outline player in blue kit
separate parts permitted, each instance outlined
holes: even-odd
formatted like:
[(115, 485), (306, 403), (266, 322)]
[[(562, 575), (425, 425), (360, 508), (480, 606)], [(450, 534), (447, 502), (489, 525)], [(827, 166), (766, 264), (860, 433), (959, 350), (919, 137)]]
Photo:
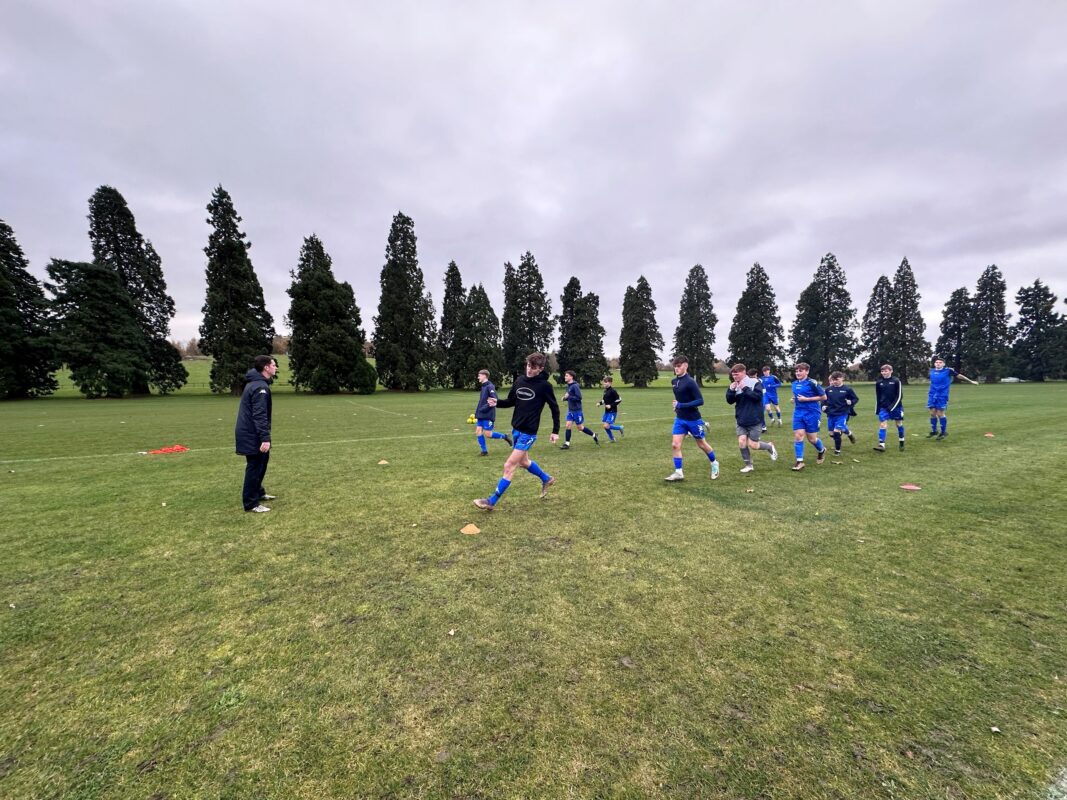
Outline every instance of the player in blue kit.
[[(934, 365), (929, 374), (930, 385), (928, 395), (928, 408), (930, 412), (930, 420), (931, 430), (927, 438), (937, 436), (937, 440), (943, 440), (947, 435), (947, 421), (946, 412), (951, 384), (957, 376), (977, 386), (977, 382), (951, 368), (946, 368), (943, 358), (935, 357)], [(940, 420), (940, 432), (937, 431)]]
[(698, 385), (688, 373), (688, 359), (684, 356), (676, 356), (672, 362), (676, 377), (671, 381), (675, 398), (673, 405), (676, 416), (672, 430), (672, 450), (674, 471), (664, 479), (671, 482), (684, 480), (682, 465), (681, 445), (686, 435), (692, 436), (697, 445), (707, 456), (711, 464), (711, 479), (716, 480), (719, 475), (719, 467), (714, 451), (705, 438), (706, 428), (698, 410), (704, 401)]
[(905, 450), (905, 432), (903, 420), (902, 391), (901, 381), (893, 376), (893, 366), (886, 364), (880, 367), (881, 379), (875, 383), (876, 397), (876, 410), (879, 420), (878, 443), (873, 449), (877, 452), (884, 452), (887, 432), (888, 420), (896, 421), (899, 441), (899, 450)]
[(488, 456), (484, 433), (489, 432), (492, 439), (503, 439), (510, 447), (513, 443), (508, 435), (494, 431), (496, 410), (488, 404), (488, 399), (497, 397), (495, 386), (489, 379), (490, 375), (488, 371), (483, 369), (478, 372), (477, 379), (481, 386), (480, 396), (475, 411), (476, 424), (475, 433), (481, 456)]
[(760, 380), (764, 391), (764, 406), (767, 416), (767, 422), (782, 427), (781, 412), (778, 397), (778, 387), (783, 385), (782, 381), (776, 376), (772, 374), (772, 368), (766, 365), (762, 369), (762, 376)]
[(610, 442), (615, 443), (613, 432), (618, 430), (620, 437), (624, 437), (624, 426), (616, 424), (619, 404), (623, 401), (613, 386), (613, 378), (609, 375), (602, 378), (602, 385), (604, 390), (603, 399), (596, 404), (604, 408), (602, 419), (603, 426)]
[(568, 370), (564, 375), (566, 389), (560, 399), (567, 402), (565, 441), (560, 449), (567, 450), (570, 446), (572, 425), (576, 426), (577, 430), (592, 437), (595, 444), (599, 446), (599, 440), (597, 434), (584, 426), (584, 415), (582, 409), (582, 395), (574, 371)]
[(805, 437), (815, 448), (817, 453), (816, 464), (822, 464), (825, 458), (826, 450), (818, 435), (822, 413), (821, 404), (827, 399), (824, 391), (818, 383), (808, 377), (811, 365), (801, 362), (794, 366), (795, 379), (791, 385), (795, 407), (793, 417), (794, 445), (796, 462), (791, 469), (796, 472), (804, 469), (804, 447)]
[(516, 379), (506, 399), (489, 398), (488, 402), (490, 406), (502, 408), (514, 407), (512, 422), (514, 445), (511, 453), (504, 464), (503, 475), (492, 494), (485, 498), (474, 499), (473, 504), (483, 510), (492, 511), (504, 493), (510, 486), (516, 470), (521, 467), (541, 480), (542, 486), (540, 495), (543, 500), (547, 495), (548, 488), (555, 483), (555, 478), (544, 472), (529, 456), (529, 451), (536, 441), (541, 415), (545, 405), (549, 406), (552, 416), (552, 431), (549, 442), (555, 443), (558, 439), (560, 412), (552, 388), (543, 372), (547, 359), (544, 354), (537, 352), (527, 355), (525, 374)]
[(827, 427), (834, 441), (834, 448), (833, 455), (841, 455), (842, 434), (846, 435), (851, 443), (855, 444), (856, 440), (848, 425), (848, 418), (855, 415), (855, 408), (859, 400), (852, 387), (844, 385), (844, 373), (837, 371), (830, 374), (830, 385), (825, 389), (826, 399), (823, 408), (827, 416)]

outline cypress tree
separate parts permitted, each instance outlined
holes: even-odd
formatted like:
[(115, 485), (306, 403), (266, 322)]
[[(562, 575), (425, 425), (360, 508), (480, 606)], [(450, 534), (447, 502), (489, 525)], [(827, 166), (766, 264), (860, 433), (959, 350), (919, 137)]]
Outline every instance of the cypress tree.
[(905, 256), (894, 275), (891, 297), (892, 316), (888, 339), (890, 354), (889, 363), (893, 364), (895, 372), (903, 384), (908, 384), (910, 379), (927, 373), (931, 352), (929, 344), (925, 338), (925, 324), (920, 311), (920, 296), (912, 269)]
[(578, 277), (571, 277), (565, 287), (561, 297), (561, 312), (558, 318), (559, 334), (559, 349), (557, 355), (558, 372), (556, 376), (556, 384), (564, 384), (564, 372), (575, 369), (580, 358), (576, 345), (577, 333), (575, 329), (575, 307), (582, 297), (581, 286)]
[(245, 384), (244, 377), (256, 355), (270, 354), (275, 334), (272, 317), (266, 310), (262, 289), (248, 254), (250, 244), (238, 226), (240, 222), (229, 193), (220, 185), (215, 190), (207, 209), (210, 215), (206, 221), (213, 228), (204, 251), (207, 256), (206, 277), (206, 299), (202, 309), (203, 319), (199, 329), (201, 351), (213, 357), (210, 375), (212, 392), (240, 394)]
[(1003, 376), (1010, 356), (1011, 335), (1010, 315), (1006, 313), (1006, 282), (996, 265), (989, 265), (979, 278), (971, 304), (969, 324), (965, 342), (965, 358), (974, 372), (994, 381)]
[(854, 331), (856, 324), (856, 311), (852, 306), (845, 275), (833, 253), (828, 253), (822, 259), (812, 281), (801, 294), (797, 304), (796, 316), (790, 337), (790, 349), (795, 361), (804, 361), (810, 364), (813, 377), (825, 384), (832, 370), (845, 369), (858, 352)]
[(665, 344), (655, 318), (656, 306), (652, 297), (651, 288), (644, 276), (640, 276), (635, 287), (627, 287), (624, 298), (620, 339), (620, 371), (623, 382), (632, 384), (636, 388), (645, 388), (658, 377), (658, 352), (664, 348)]
[(467, 296), (463, 286), (460, 272), (455, 262), (451, 260), (445, 272), (441, 320), (437, 342), (439, 353), (439, 359), (443, 366), (439, 383), (457, 389), (464, 387), (466, 362), (454, 351), (454, 345), (458, 339), (462, 337), (462, 325), (467, 303)]
[(119, 397), (129, 394), (146, 380), (150, 369), (148, 348), (139, 323), (137, 311), (117, 272), (104, 264), (53, 260), (47, 271), (52, 282), (46, 286), (54, 297), (52, 308), (55, 319), (55, 341), (58, 355), (71, 371), (71, 379), (88, 398)]
[(504, 378), (513, 383), (516, 377), (520, 374), (521, 362), (529, 351), (523, 352), (524, 335), (522, 329), (522, 300), (518, 276), (518, 272), (510, 262), (505, 262), (503, 283), (504, 293), (504, 306), (501, 320), (502, 338), (502, 352), (504, 359)]
[(505, 300), (503, 319), (503, 348), (506, 372), (512, 379), (524, 373), (525, 357), (532, 352), (548, 353), (555, 325), (551, 311), (551, 303), (546, 292), (542, 275), (531, 252), (527, 251), (521, 258), (519, 266), (515, 268), (509, 263), (505, 264), (505, 276), (504, 280)]
[(941, 334), (936, 344), (936, 352), (947, 364), (958, 372), (970, 371), (969, 364), (966, 371), (964, 362), (967, 334), (970, 324), (971, 301), (967, 287), (961, 287), (953, 292), (944, 307), (942, 321), (940, 327)]
[(137, 312), (138, 322), (144, 336), (150, 367), (146, 379), (133, 387), (132, 394), (148, 394), (150, 384), (165, 395), (187, 383), (188, 373), (181, 361), (181, 355), (169, 342), (170, 322), (175, 312), (174, 300), (168, 295), (160, 258), (150, 242), (145, 240), (137, 229), (135, 219), (124, 198), (115, 188), (105, 185), (98, 188), (89, 200), (89, 235), (95, 262), (107, 266), (116, 271)]
[(575, 302), (572, 332), (572, 351), (575, 361), (572, 367), (581, 386), (588, 388), (597, 386), (608, 371), (608, 362), (603, 351), (603, 338), (605, 331), (599, 320), (599, 296), (591, 292), (583, 295)]
[(29, 273), (27, 261), (11, 227), (0, 219), (0, 398), (25, 398), (51, 394), (58, 386), (52, 374), (59, 366), (48, 330), (48, 305), (39, 282)]
[(318, 237), (314, 234), (304, 239), (297, 267), (290, 273), (293, 280), (288, 290), (291, 302), (288, 318), (292, 333), (289, 343), (291, 382), (297, 389), (307, 388), (318, 394), (330, 394), (345, 390), (367, 395), (375, 390), (376, 371), (366, 360), (364, 353), (365, 334), (361, 328), (361, 318), (351, 285), (347, 282), (339, 283), (332, 272), (332, 260)]
[(468, 293), (459, 332), (453, 346), (456, 351), (457, 361), (461, 364), (462, 384), (460, 388), (477, 388), (477, 372), (487, 368), (493, 381), (500, 379), (504, 371), (504, 361), (502, 349), (500, 324), (483, 286), (478, 284), (471, 287)]
[(689, 271), (680, 302), (679, 322), (675, 332), (673, 356), (684, 355), (689, 359), (689, 372), (702, 387), (704, 377), (717, 382), (715, 371), (715, 358), (712, 348), (715, 338), (714, 328), (717, 323), (717, 317), (714, 312), (706, 273), (702, 265), (697, 264)]
[(399, 211), (393, 218), (385, 254), (386, 260), (381, 271), (381, 294), (375, 324), (374, 342), (377, 371), (382, 384), (389, 389), (413, 391), (432, 386), (436, 380), (434, 350), (436, 335), (432, 299), (426, 294), (423, 274), (418, 264), (416, 239), (413, 220)]
[(1026, 380), (1044, 381), (1062, 374), (1067, 356), (1064, 352), (1062, 336), (1063, 318), (1054, 310), (1058, 298), (1039, 279), (1033, 285), (1020, 288), (1015, 299), (1019, 307), (1018, 318), (1014, 328), (1015, 341), (1012, 350), (1014, 374)]
[(880, 367), (884, 363), (893, 363), (889, 340), (893, 314), (892, 284), (886, 276), (882, 274), (875, 284), (862, 322), (861, 333), (861, 344), (866, 355), (859, 364), (869, 380), (878, 380)]
[(729, 335), (729, 363), (743, 363), (759, 368), (766, 364), (775, 368), (784, 361), (782, 342), (784, 335), (775, 295), (766, 272), (757, 261), (748, 272), (745, 287), (739, 299)]

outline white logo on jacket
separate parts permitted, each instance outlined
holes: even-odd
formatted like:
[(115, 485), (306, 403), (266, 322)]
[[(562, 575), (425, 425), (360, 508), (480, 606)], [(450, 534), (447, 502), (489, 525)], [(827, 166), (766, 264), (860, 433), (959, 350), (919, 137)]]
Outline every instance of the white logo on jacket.
[(535, 396), (535, 391), (527, 387), (519, 387), (516, 391), (516, 397), (520, 400), (532, 400)]

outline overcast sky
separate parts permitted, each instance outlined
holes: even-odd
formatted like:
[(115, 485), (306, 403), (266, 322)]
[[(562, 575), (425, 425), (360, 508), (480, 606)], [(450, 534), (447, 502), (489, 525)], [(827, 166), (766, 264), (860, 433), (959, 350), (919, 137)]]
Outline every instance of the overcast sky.
[(0, 0), (0, 217), (8, 222), (39, 277), (51, 258), (89, 260), (87, 201), (102, 183), (118, 188), (159, 253), (178, 312), (172, 327), (175, 339), (195, 336), (203, 305), (207, 203), (219, 183), (230, 192), (252, 245), (251, 256), (279, 331), (288, 308), (286, 289), (304, 237), (314, 232), (324, 241), (339, 279), (350, 281), (370, 333), (389, 226), (398, 209), (414, 218), (421, 266), (439, 311), (446, 263), (456, 260), (466, 285), (484, 282), (498, 315), (502, 312), (502, 265), (530, 249), (542, 269), (555, 311), (570, 275), (600, 295), (606, 354), (617, 355), (623, 293), (642, 273), (650, 282), (669, 349), (685, 274), (695, 262), (706, 266), (718, 319), (716, 354), (726, 356), (729, 325), (748, 269), (757, 260), (769, 273), (788, 332), (797, 298), (827, 251), (837, 254), (861, 318), (875, 280), (908, 258), (916, 273), (931, 342), (948, 295), (996, 262), (1008, 280), (1008, 296), (1040, 277), (1062, 299), (1067, 289), (1067, 3), (875, 2), (365, 2)]

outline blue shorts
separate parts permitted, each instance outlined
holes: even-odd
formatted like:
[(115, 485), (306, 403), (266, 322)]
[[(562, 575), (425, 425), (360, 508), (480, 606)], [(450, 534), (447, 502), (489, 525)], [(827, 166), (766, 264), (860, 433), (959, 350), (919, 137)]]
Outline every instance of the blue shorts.
[(885, 422), (889, 420), (903, 421), (903, 408), (899, 406), (890, 412), (884, 409), (878, 409), (877, 415), (880, 422)]
[(701, 440), (705, 438), (705, 425), (702, 419), (692, 420), (684, 420), (676, 417), (673, 424), (672, 435), (681, 435), (690, 434), (694, 439)]
[(495, 424), (495, 420), (480, 419), (476, 419), (476, 426), (488, 431), (493, 430)]
[(848, 414), (844, 414), (840, 415), (827, 415), (827, 427), (829, 431), (839, 430), (844, 431), (849, 430), (848, 425)]
[(942, 410), (946, 410), (948, 403), (948, 393), (929, 393), (927, 406), (929, 409)]
[(513, 445), (513, 449), (524, 451), (529, 451), (536, 441), (537, 436), (520, 432), (514, 429), (512, 432)]
[(820, 429), (821, 414), (816, 415), (812, 414), (802, 414), (794, 413), (792, 427), (793, 431), (803, 430), (807, 433), (818, 433)]
[(566, 415), (566, 421), (575, 423), (577, 425), (584, 425), (584, 416), (582, 412), (574, 412), (568, 411)]
[(602, 422), (609, 424), (614, 424), (616, 420), (617, 416), (617, 412), (605, 412), (602, 417)]
[(768, 404), (779, 405), (778, 397), (776, 391), (775, 393), (765, 391), (764, 396), (764, 405)]

